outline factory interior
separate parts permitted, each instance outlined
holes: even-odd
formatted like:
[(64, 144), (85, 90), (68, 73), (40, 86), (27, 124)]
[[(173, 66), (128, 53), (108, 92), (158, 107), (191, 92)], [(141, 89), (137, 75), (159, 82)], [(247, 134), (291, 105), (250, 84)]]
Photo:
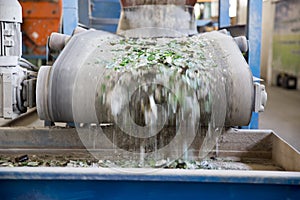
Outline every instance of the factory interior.
[(0, 0), (0, 199), (182, 199), (283, 199), (300, 200), (300, 0)]

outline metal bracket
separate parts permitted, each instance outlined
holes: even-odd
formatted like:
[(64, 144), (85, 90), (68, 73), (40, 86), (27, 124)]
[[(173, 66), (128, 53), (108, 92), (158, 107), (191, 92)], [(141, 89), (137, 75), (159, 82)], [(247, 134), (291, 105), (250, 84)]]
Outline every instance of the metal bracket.
[(24, 87), (23, 94), (22, 93), (24, 100), (25, 98), (24, 105), (26, 107), (32, 108), (36, 106), (36, 92), (35, 94), (36, 88), (36, 78), (32, 78), (34, 79), (29, 79), (24, 81), (23, 83)]
[(260, 83), (255, 82), (254, 85), (255, 97), (254, 108), (254, 112), (263, 112), (266, 104), (267, 98), (267, 94), (265, 88), (265, 86), (260, 84)]
[(2, 85), (3, 95), (2, 99), (3, 107), (3, 117), (6, 118), (12, 118), (13, 112), (12, 104), (13, 104), (12, 100), (13, 101), (12, 95), (11, 95), (13, 90), (12, 85), (12, 74), (8, 72), (4, 72), (6, 73), (3, 73), (3, 80)]
[(0, 67), (4, 67), (2, 66), (7, 67), (14, 66), (18, 65), (18, 61), (19, 57), (17, 56), (0, 56)]

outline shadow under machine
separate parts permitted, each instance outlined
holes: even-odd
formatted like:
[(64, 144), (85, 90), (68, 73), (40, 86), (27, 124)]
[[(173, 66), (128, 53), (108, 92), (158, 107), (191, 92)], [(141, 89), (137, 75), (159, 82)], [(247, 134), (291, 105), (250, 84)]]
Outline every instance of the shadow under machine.
[[(29, 187), (35, 187), (41, 181), (46, 183), (37, 187), (40, 195), (48, 191), (51, 197), (61, 197), (50, 184), (49, 177), (57, 182), (55, 186), (62, 187), (63, 182), (68, 182), (70, 187), (64, 187), (64, 197), (70, 197), (80, 191), (87, 191), (94, 199), (100, 191), (102, 195), (110, 192), (108, 185), (128, 188), (120, 195), (130, 197), (139, 184), (149, 185), (139, 191), (142, 195), (169, 198), (171, 194), (167, 188), (173, 185), (182, 187), (175, 192), (180, 198), (185, 195), (184, 190), (190, 191), (193, 196), (219, 197), (233, 194), (240, 197), (250, 191), (266, 191), (266, 196), (271, 193), (287, 195), (293, 199), (299, 194), (294, 188), (299, 188), (300, 176), (299, 153), (288, 144), (271, 131), (238, 129), (249, 124), (253, 112), (263, 112), (267, 98), (265, 87), (254, 77), (243, 55), (249, 49), (247, 40), (244, 36), (232, 38), (227, 30), (223, 30), (197, 34), (193, 11), (194, 1), (121, 1), (122, 9), (117, 34), (91, 29), (76, 28), (71, 36), (58, 33), (51, 33), (48, 43), (50, 50), (60, 52), (53, 65), (38, 68), (21, 58), (20, 30), (21, 16), (18, 1), (2, 1), (0, 18), (1, 26), (1, 63), (2, 117), (17, 120), (19, 115), (26, 112), (27, 108), (37, 107), (37, 114), (40, 119), (57, 124), (68, 123), (68, 127), (57, 126), (43, 127), (5, 127), (0, 129), (1, 145), (1, 157), (10, 159), (9, 164), (14, 168), (1, 168), (0, 173), (1, 182), (5, 182), (15, 186), (14, 182), (32, 180), (26, 187), (29, 195), (38, 195)], [(23, 154), (28, 155), (28, 163), (11, 161)], [(219, 195), (205, 192), (211, 189), (210, 184), (219, 190)], [(26, 190), (12, 191), (16, 197)], [(14, 9), (17, 11), (3, 14), (2, 10)], [(38, 168), (21, 168), (30, 163)], [(90, 189), (101, 185), (102, 190)], [(187, 181), (192, 186), (184, 186)]]

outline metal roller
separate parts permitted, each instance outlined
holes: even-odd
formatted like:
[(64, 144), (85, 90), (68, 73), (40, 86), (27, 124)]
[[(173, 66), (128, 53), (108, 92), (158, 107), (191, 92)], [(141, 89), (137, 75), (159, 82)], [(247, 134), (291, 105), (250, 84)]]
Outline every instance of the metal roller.
[[(119, 84), (118, 81), (122, 80), (124, 85), (130, 85), (133, 80), (142, 84), (146, 76), (150, 77), (159, 74), (155, 67), (144, 71), (144, 75), (137, 77), (130, 71), (117, 71), (107, 66), (113, 62), (117, 54), (113, 53), (117, 46), (109, 45), (113, 42), (122, 40), (122, 37), (102, 31), (88, 30), (75, 35), (71, 38), (52, 67), (42, 67), (39, 73), (37, 87), (37, 105), (38, 113), (41, 119), (56, 122), (73, 122), (71, 121), (86, 123), (113, 122), (114, 118), (112, 115), (114, 107), (110, 104), (113, 99), (106, 90), (106, 101), (111, 101), (108, 103), (99, 102), (99, 98), (104, 95), (101, 92), (101, 86), (112, 89)], [(224, 121), (226, 126), (243, 126), (249, 123), (255, 102), (254, 86), (252, 74), (235, 41), (231, 36), (218, 32), (211, 32), (194, 36), (192, 36), (208, 42), (205, 47), (200, 47), (206, 54), (205, 59), (216, 65), (214, 70), (209, 70), (205, 73), (210, 77), (214, 77), (214, 80), (201, 80), (211, 86), (211, 106), (216, 115), (220, 112), (225, 109)], [(200, 108), (201, 112), (200, 122), (204, 124), (208, 122), (205, 116), (205, 109)], [(201, 107), (207, 100), (198, 95), (198, 102)], [(199, 87), (194, 91), (202, 93), (205, 88)], [(125, 47), (122, 51), (123, 55), (127, 51)], [(176, 40), (176, 38), (170, 39), (166, 38), (163, 40)], [(110, 76), (109, 81), (104, 78)], [(182, 75), (177, 75), (178, 80)], [(223, 90), (224, 95), (220, 96)], [(143, 112), (138, 109), (137, 112)]]

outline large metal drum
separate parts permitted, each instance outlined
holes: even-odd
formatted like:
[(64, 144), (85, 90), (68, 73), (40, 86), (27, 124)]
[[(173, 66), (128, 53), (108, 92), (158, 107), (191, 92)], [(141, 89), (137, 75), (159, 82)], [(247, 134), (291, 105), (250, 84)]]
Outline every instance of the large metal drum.
[[(135, 90), (143, 84), (153, 81), (174, 89), (181, 84), (186, 85), (196, 93), (198, 102), (200, 106), (208, 102), (212, 109), (206, 109), (208, 113), (214, 112), (221, 115), (224, 109), (225, 115), (223, 115), (226, 126), (238, 126), (247, 125), (251, 117), (254, 102), (253, 83), (252, 75), (246, 62), (239, 48), (232, 37), (219, 32), (214, 32), (196, 35), (191, 38), (157, 38), (154, 43), (164, 43), (162, 44), (151, 44), (150, 40), (145, 40), (146, 45), (137, 46), (146, 51), (154, 46), (158, 48), (163, 48), (173, 42), (182, 43), (182, 53), (178, 57), (190, 55), (189, 61), (194, 60), (194, 64), (200, 64), (201, 66), (190, 67), (180, 63), (176, 67), (176, 59), (159, 63), (144, 63), (145, 66), (138, 67), (133, 70), (125, 68), (128, 63), (122, 63), (122, 59), (127, 59), (126, 55), (135, 53), (131, 46), (130, 41), (116, 35), (101, 31), (94, 31), (90, 30), (74, 35), (63, 50), (52, 67), (42, 67), (39, 73), (37, 91), (37, 102), (38, 112), (41, 119), (57, 122), (109, 122), (113, 119), (112, 115), (118, 105), (110, 105), (116, 102), (125, 91), (120, 84), (121, 80), (123, 86), (127, 84), (127, 88), (129, 93), (129, 85), (134, 81), (140, 85), (131, 85), (130, 90)], [(200, 121), (206, 124), (205, 109), (200, 108), (203, 116)], [(160, 51), (161, 55), (167, 52), (172, 53), (174, 47)], [(173, 84), (166, 80), (173, 76), (177, 82)], [(101, 106), (99, 99), (105, 92), (106, 96)], [(117, 85), (121, 92), (116, 94), (112, 92)], [(161, 69), (170, 72), (176, 71), (176, 75), (165, 73)], [(183, 81), (187, 77), (196, 81)], [(102, 91), (100, 87), (105, 87), (106, 91)], [(142, 61), (131, 61), (127, 61), (138, 63)], [(193, 87), (194, 82), (199, 83)], [(193, 44), (193, 40), (199, 41)], [(195, 52), (199, 52), (198, 58)], [(162, 75), (159, 79), (157, 75)]]

